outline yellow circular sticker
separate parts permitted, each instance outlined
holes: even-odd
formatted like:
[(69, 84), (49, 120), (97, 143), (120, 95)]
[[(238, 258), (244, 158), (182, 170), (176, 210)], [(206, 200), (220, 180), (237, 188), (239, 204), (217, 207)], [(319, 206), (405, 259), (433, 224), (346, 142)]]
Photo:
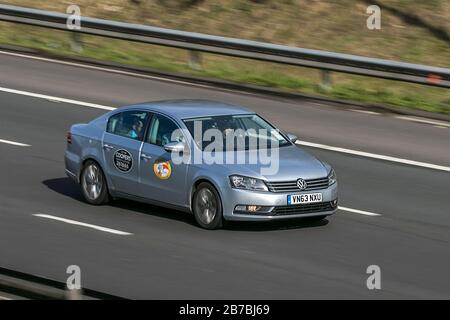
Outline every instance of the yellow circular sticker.
[(169, 178), (171, 174), (172, 169), (169, 161), (162, 161), (158, 162), (159, 161), (155, 162), (153, 168), (155, 175), (159, 178), (164, 180)]

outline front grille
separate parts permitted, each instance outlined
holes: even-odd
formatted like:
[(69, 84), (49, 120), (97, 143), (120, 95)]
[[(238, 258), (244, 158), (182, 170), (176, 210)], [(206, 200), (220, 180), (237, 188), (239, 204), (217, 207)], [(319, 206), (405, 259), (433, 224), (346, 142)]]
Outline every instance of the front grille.
[(323, 203), (306, 204), (302, 205), (282, 206), (277, 206), (272, 210), (271, 215), (276, 215), (278, 216), (283, 215), (287, 215), (306, 214), (323, 212), (327, 211), (331, 211), (335, 209), (335, 207), (333, 207), (331, 202), (321, 202)]
[(297, 180), (290, 181), (272, 182), (266, 182), (269, 189), (269, 191), (277, 193), (288, 192), (292, 192), (307, 191), (324, 189), (328, 188), (329, 184), (328, 176), (324, 178), (312, 179), (305, 179), (307, 186), (305, 190), (300, 190), (297, 185)]

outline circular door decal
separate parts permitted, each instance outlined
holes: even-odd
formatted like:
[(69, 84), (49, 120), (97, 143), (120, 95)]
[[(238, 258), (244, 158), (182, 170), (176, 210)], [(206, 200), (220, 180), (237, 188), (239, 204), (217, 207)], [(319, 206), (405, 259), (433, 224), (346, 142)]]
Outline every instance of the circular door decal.
[(114, 153), (114, 164), (118, 170), (122, 171), (123, 172), (129, 172), (132, 168), (133, 164), (133, 160), (132, 156), (128, 151), (122, 149), (118, 150)]
[(153, 168), (155, 175), (159, 178), (164, 180), (169, 178), (171, 174), (172, 169), (169, 161), (156, 161), (154, 164)]

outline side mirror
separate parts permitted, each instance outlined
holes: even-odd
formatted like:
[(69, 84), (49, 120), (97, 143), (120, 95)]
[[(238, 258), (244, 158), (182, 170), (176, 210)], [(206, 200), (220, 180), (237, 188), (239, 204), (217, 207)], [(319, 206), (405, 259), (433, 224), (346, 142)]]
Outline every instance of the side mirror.
[(288, 132), (287, 136), (290, 142), (291, 141), (293, 143), (295, 143), (298, 139), (298, 137), (296, 135), (289, 133)]
[(179, 153), (184, 152), (185, 148), (185, 144), (181, 142), (171, 142), (164, 145), (164, 149), (168, 152), (170, 152)]

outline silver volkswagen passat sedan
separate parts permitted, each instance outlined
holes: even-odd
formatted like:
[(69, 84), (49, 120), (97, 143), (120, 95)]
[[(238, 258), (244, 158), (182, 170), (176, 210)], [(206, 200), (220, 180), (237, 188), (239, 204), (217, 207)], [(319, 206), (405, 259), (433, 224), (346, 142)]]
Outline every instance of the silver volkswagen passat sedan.
[(66, 174), (78, 183), (87, 202), (96, 205), (105, 204), (110, 198), (127, 198), (193, 213), (198, 224), (203, 228), (212, 229), (220, 228), (224, 220), (259, 221), (299, 218), (321, 219), (337, 211), (337, 182), (335, 173), (329, 164), (319, 160), (294, 144), (297, 137), (291, 134), (284, 134), (254, 112), (242, 107), (218, 102), (201, 100), (174, 100), (146, 103), (122, 107), (107, 113), (87, 124), (74, 124), (67, 134), (67, 149), (65, 153)]

